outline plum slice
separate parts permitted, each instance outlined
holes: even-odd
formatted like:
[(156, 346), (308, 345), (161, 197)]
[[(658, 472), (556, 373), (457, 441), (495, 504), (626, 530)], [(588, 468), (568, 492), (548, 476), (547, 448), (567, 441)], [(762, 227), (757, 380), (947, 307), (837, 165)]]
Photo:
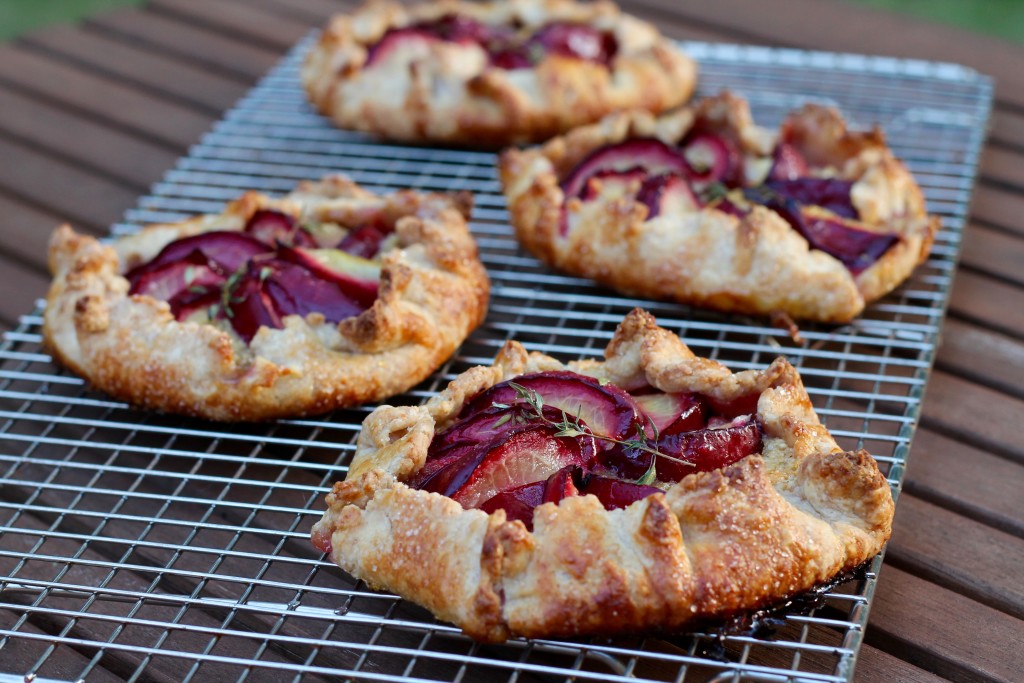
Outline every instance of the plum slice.
[(382, 62), (387, 61), (395, 55), (403, 52), (415, 58), (424, 57), (429, 54), (430, 46), (442, 40), (441, 38), (422, 28), (414, 26), (389, 30), (379, 41), (369, 48), (364, 68), (368, 68)]
[(683, 392), (675, 393), (658, 392), (633, 396), (644, 415), (662, 435), (702, 429), (705, 425), (707, 416), (706, 402), (696, 394)]
[(756, 415), (759, 401), (761, 396), (760, 392), (753, 392), (730, 399), (720, 399), (710, 396), (701, 396), (702, 400), (706, 402), (714, 417), (729, 420), (743, 416)]
[(652, 219), (663, 213), (669, 215), (678, 215), (695, 211), (701, 207), (701, 203), (697, 197), (687, 179), (677, 174), (662, 174), (648, 178), (641, 187), (637, 195), (637, 200), (647, 206), (648, 210), (647, 221)]
[(175, 300), (189, 294), (202, 295), (211, 290), (218, 290), (227, 278), (222, 273), (210, 267), (202, 256), (193, 251), (191, 258), (167, 264), (160, 268), (149, 270), (134, 278), (129, 294), (145, 295), (171, 303), (173, 313), (175, 310)]
[(218, 316), (226, 316), (235, 332), (247, 343), (251, 341), (261, 327), (281, 328), (281, 317), (275, 308), (270, 298), (264, 290), (261, 267), (250, 261), (243, 275), (236, 280), (227, 282), (222, 298), (223, 312)]
[(254, 212), (245, 225), (244, 232), (268, 244), (273, 245), (279, 242), (299, 246), (316, 246), (315, 242), (311, 236), (299, 227), (298, 222), (292, 215), (280, 211), (269, 209), (262, 209)]
[(682, 141), (682, 154), (687, 163), (690, 180), (699, 188), (715, 182), (720, 182), (730, 186), (738, 185), (739, 175), (742, 170), (742, 156), (734, 143), (725, 137), (709, 132), (694, 132)]
[(371, 259), (377, 255), (386, 236), (385, 232), (373, 224), (367, 224), (351, 231), (341, 240), (335, 249), (366, 259)]
[(772, 163), (767, 176), (769, 181), (791, 181), (807, 176), (809, 170), (809, 166), (805, 158), (793, 145), (780, 141), (773, 150)]
[(568, 466), (557, 471), (546, 480), (529, 483), (498, 494), (480, 504), (479, 509), (491, 513), (498, 509), (505, 509), (507, 521), (518, 520), (524, 523), (529, 531), (533, 531), (533, 512), (536, 507), (546, 502), (557, 503), (567, 497), (580, 495), (573, 481), (572, 472), (578, 468), (572, 466)]
[(555, 54), (572, 57), (609, 66), (617, 51), (617, 42), (611, 33), (602, 31), (587, 25), (568, 22), (553, 22), (543, 26), (531, 36), (527, 43), (527, 49), (535, 45), (543, 49), (544, 54)]
[(811, 207), (802, 207), (800, 230), (812, 247), (822, 250), (841, 261), (856, 276), (872, 265), (890, 248), (900, 239), (897, 235), (872, 232), (861, 228), (852, 221), (834, 216)]
[[(899, 240), (899, 236), (891, 233), (880, 233), (867, 230), (849, 216), (857, 214), (849, 200), (849, 182), (830, 179), (805, 178), (796, 181), (776, 182), (745, 192), (748, 198), (775, 211), (806, 239), (811, 247), (829, 254), (841, 262), (855, 275), (868, 268)], [(805, 201), (814, 205), (804, 205)]]
[(788, 180), (771, 180), (763, 186), (784, 198), (793, 200), (802, 205), (812, 205), (824, 208), (839, 216), (849, 218), (857, 218), (857, 212), (852, 203), (851, 196), (852, 182), (833, 178), (818, 178), (802, 177)]
[(261, 267), (262, 288), (277, 313), (281, 316), (294, 315), (305, 316), (311, 313), (321, 313), (327, 321), (333, 323), (358, 315), (369, 307), (365, 302), (354, 296), (336, 281), (321, 278), (302, 265), (279, 259), (265, 262)]
[(637, 434), (640, 428), (638, 407), (630, 395), (614, 385), (603, 385), (595, 379), (569, 371), (549, 371), (520, 376), (511, 381), (501, 383), (483, 392), (467, 404), (463, 411), (463, 415), (479, 412), (496, 404), (511, 405), (524, 402), (519, 398), (516, 386), (533, 392), (541, 398), (544, 405), (556, 408), (570, 416), (580, 418), (595, 434), (622, 440)]
[(273, 247), (251, 236), (242, 233), (230, 231), (212, 231), (176, 240), (165, 246), (153, 259), (130, 270), (125, 276), (133, 286), (145, 275), (173, 263), (186, 260), (195, 265), (205, 265), (220, 270), (225, 276), (236, 271), (255, 255), (272, 252)]
[(542, 424), (514, 434), (488, 451), (483, 452), (483, 456), (473, 468), (470, 475), (457, 490), (451, 491), (451, 484), (442, 493), (449, 496), (467, 508), (474, 507), (500, 493), (534, 482), (545, 480), (560, 469), (571, 466), (582, 466), (592, 458), (594, 451), (592, 439), (569, 437), (557, 437), (558, 430), (550, 425)]
[(311, 250), (279, 244), (278, 255), (281, 259), (295, 264), (310, 272), (315, 278), (337, 285), (346, 297), (357, 303), (364, 310), (372, 306), (378, 295), (379, 283), (379, 266), (368, 261), (337, 250)]
[(581, 495), (595, 495), (606, 510), (619, 509), (624, 508), (633, 503), (655, 493), (662, 493), (661, 489), (652, 486), (630, 482), (594, 474), (583, 476), (582, 486), (578, 489)]
[(692, 472), (709, 471), (735, 463), (745, 457), (762, 451), (762, 429), (754, 417), (747, 416), (733, 421), (730, 426), (716, 429), (705, 429), (662, 436), (658, 443), (658, 451), (669, 457), (658, 457), (656, 465), (657, 478), (663, 481), (676, 482)]
[(685, 175), (689, 172), (689, 164), (679, 151), (656, 138), (635, 138), (624, 142), (599, 148), (593, 151), (571, 170), (561, 184), (565, 198), (580, 197), (590, 178), (603, 171), (622, 171), (639, 167), (644, 169), (650, 175), (669, 173)]

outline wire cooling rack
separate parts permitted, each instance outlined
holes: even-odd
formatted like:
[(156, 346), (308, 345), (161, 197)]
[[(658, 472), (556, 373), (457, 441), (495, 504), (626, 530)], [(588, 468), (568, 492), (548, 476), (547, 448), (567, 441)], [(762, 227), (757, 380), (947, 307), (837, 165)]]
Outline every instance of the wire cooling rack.
[[(499, 646), (478, 645), (418, 607), (354, 581), (314, 551), (307, 538), (331, 483), (344, 477), (359, 424), (370, 408), (338, 412), (319, 419), (232, 426), (140, 412), (87, 389), (81, 380), (57, 369), (40, 347), (38, 310), (0, 343), (0, 680), (284, 680), (288, 678), (421, 681), (650, 680), (683, 681), (845, 681), (850, 680), (881, 558), (864, 575), (830, 590), (810, 612), (789, 611), (770, 638), (702, 633), (570, 641), (518, 640)], [(490, 154), (388, 145), (335, 129), (310, 111), (296, 82), (306, 39), (216, 126), (113, 231), (215, 210), (246, 188), (285, 193), (299, 180), (342, 171), (372, 189), (472, 190), (477, 200), (473, 228), (494, 284), (488, 320), (433, 377), (395, 402), (420, 402), (468, 366), (488, 362), (507, 338), (564, 359), (599, 355), (619, 320), (634, 306), (645, 306), (700, 353), (739, 369), (763, 366), (782, 353), (800, 368), (818, 412), (843, 447), (871, 450), (897, 493), (946, 305), (990, 106), (990, 80), (956, 65), (724, 45), (686, 44), (702, 66), (702, 95), (728, 87), (749, 97), (758, 122), (775, 126), (788, 110), (809, 100), (836, 104), (857, 124), (880, 123), (925, 190), (930, 209), (944, 218), (932, 257), (907, 283), (848, 327), (804, 326), (799, 344), (759, 319), (719, 316), (671, 304), (626, 298), (544, 268), (515, 246)]]

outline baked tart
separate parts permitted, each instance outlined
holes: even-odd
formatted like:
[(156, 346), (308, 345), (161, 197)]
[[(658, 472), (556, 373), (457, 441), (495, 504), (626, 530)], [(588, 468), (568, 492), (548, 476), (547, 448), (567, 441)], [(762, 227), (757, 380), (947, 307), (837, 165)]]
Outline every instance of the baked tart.
[(508, 341), (491, 366), (469, 369), (423, 406), (378, 408), (365, 419), (348, 475), (327, 495), (327, 511), (312, 529), (313, 544), (351, 575), (417, 603), (481, 641), (501, 641), (511, 636), (560, 637), (678, 629), (776, 603), (859, 565), (879, 552), (890, 536), (893, 502), (887, 481), (866, 451), (844, 452), (818, 420), (796, 370), (781, 357), (764, 370), (733, 373), (716, 361), (695, 356), (678, 337), (658, 327), (650, 314), (636, 309), (620, 324), (601, 361), (585, 360), (563, 363)]
[(106, 245), (62, 225), (51, 238), (49, 261), (54, 277), (44, 316), (44, 341), (54, 358), (102, 391), (140, 407), (226, 421), (256, 420), (314, 414), (385, 398), (413, 387), (446, 360), (485, 316), (490, 285), (466, 223), (472, 203), (469, 195), (420, 194), (409, 190), (379, 197), (336, 175), (317, 182), (303, 182), (283, 200), (248, 191), (218, 214), (201, 216), (173, 224), (153, 225)]
[(500, 175), (519, 242), (550, 266), (591, 279), (620, 292), (744, 314), (785, 314), (795, 319), (835, 323), (849, 322), (869, 304), (897, 287), (928, 255), (940, 220), (927, 214), (920, 189), (904, 165), (892, 155), (879, 128), (854, 132), (835, 109), (810, 103), (789, 115), (776, 134), (754, 124), (746, 101), (728, 92), (660, 116), (637, 111), (616, 114), (530, 150), (507, 149), (500, 159)]
[(517, 0), (483, 3), (449, 0), (406, 6), (393, 2), (370, 2), (351, 14), (333, 17), (301, 69), (303, 82), (312, 104), (342, 127), (373, 133), (387, 139), (415, 143), (438, 142), (477, 147), (492, 147), (543, 140), (578, 125), (594, 122), (610, 112), (634, 106), (657, 112), (682, 104), (694, 92), (696, 65), (651, 25), (620, 12), (612, 2), (579, 3), (571, 0)]

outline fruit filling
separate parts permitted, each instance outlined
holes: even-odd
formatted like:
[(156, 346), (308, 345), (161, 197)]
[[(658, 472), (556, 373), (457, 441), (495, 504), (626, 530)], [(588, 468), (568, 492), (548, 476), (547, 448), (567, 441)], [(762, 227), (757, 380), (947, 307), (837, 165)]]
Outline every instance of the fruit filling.
[(710, 207), (742, 219), (757, 204), (774, 210), (807, 240), (811, 248), (826, 252), (844, 264), (855, 276), (868, 268), (900, 239), (896, 234), (875, 232), (860, 220), (851, 198), (852, 181), (815, 175), (816, 170), (795, 147), (785, 142), (778, 143), (769, 159), (751, 160), (750, 167), (761, 166), (763, 179), (747, 178), (746, 163), (737, 145), (727, 137), (705, 130), (694, 130), (675, 147), (655, 138), (636, 138), (595, 149), (566, 174), (560, 183), (565, 198), (560, 229), (564, 236), (570, 228), (566, 206), (571, 199), (589, 202), (600, 198), (605, 201), (628, 197), (647, 208), (647, 221), (664, 214), (676, 215)]
[(568, 496), (595, 495), (606, 509), (621, 508), (668, 487), (689, 474), (721, 468), (762, 450), (763, 431), (756, 415), (757, 395), (742, 396), (728, 402), (695, 393), (665, 393), (649, 388), (631, 394), (618, 387), (569, 371), (549, 371), (525, 375), (493, 386), (468, 400), (455, 422), (432, 438), (424, 466), (407, 482), (409, 486), (451, 497), (465, 507), (487, 511), (504, 510), (508, 519), (517, 519), (532, 529), (533, 509), (545, 502), (557, 503)]
[(448, 14), (439, 18), (389, 30), (380, 40), (369, 48), (366, 65), (370, 66), (386, 61), (396, 55), (426, 56), (423, 48), (438, 42), (478, 45), (486, 52), (490, 66), (508, 70), (531, 68), (549, 55), (560, 55), (609, 66), (617, 51), (617, 41), (611, 33), (599, 30), (587, 25), (568, 22), (552, 22), (541, 26), (529, 34), (510, 25), (491, 25), (462, 15)]
[(213, 231), (179, 239), (165, 246), (154, 258), (126, 272), (131, 294), (150, 296), (168, 302), (175, 319), (219, 324), (232, 330), (248, 344), (261, 327), (281, 328), (284, 316), (317, 313), (332, 324), (361, 313), (373, 305), (378, 293), (380, 265), (374, 260), (390, 230), (385, 224), (371, 223), (348, 230), (336, 224), (304, 224), (290, 214), (269, 209), (255, 211), (241, 231)]

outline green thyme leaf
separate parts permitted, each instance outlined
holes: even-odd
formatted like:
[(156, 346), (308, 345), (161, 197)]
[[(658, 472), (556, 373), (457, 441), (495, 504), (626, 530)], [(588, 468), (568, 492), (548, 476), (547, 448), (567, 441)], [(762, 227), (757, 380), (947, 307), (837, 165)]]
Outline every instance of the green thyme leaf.
[(184, 281), (187, 286), (191, 285), (195, 281), (196, 275), (196, 270), (194, 266), (190, 265), (186, 267), (184, 274)]
[(585, 434), (578, 430), (571, 428), (564, 428), (554, 434), (555, 437), (575, 437), (584, 436)]
[(511, 413), (507, 413), (501, 417), (493, 426), (493, 428), (500, 427), (512, 420), (512, 416)]

